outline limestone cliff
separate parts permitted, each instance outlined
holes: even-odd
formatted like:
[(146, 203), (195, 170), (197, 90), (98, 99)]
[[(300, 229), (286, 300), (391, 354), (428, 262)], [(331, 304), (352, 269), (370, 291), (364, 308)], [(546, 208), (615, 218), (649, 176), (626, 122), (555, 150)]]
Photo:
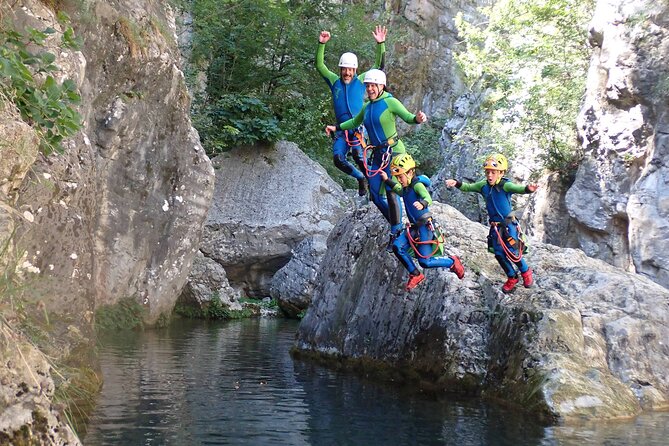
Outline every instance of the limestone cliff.
[(577, 123), (585, 157), (574, 183), (566, 194), (566, 204), (570, 215), (577, 223), (575, 232), (582, 248), (588, 255), (646, 276), (665, 287), (669, 287), (668, 251), (669, 245), (669, 191), (666, 180), (668, 174), (669, 138), (669, 7), (666, 2), (609, 0), (599, 0), (590, 30), (590, 42), (594, 49), (588, 80), (586, 98)]
[[(4, 315), (10, 324), (26, 320), (58, 340), (51, 354), (65, 360), (78, 346), (91, 342), (95, 311), (103, 305), (111, 305), (128, 298), (142, 308), (145, 322), (151, 324), (170, 312), (187, 277), (191, 262), (199, 247), (201, 229), (214, 191), (213, 169), (190, 122), (188, 93), (178, 64), (174, 20), (166, 2), (135, 0), (90, 1), (83, 3), (19, 0), (0, 4), (0, 16), (16, 30), (53, 28), (43, 48), (55, 55), (58, 82), (68, 78), (75, 82), (83, 98), (78, 111), (83, 117), (83, 129), (73, 138), (64, 142), (64, 153), (45, 156), (37, 151), (37, 137), (10, 107), (3, 107), (2, 131), (0, 239), (13, 249), (3, 251), (2, 267), (18, 282), (0, 303)], [(56, 5), (69, 15), (75, 34), (84, 41), (79, 51), (62, 47), (62, 38), (67, 26), (48, 5)], [(21, 417), (2, 424), (2, 431), (10, 434), (29, 421)], [(21, 313), (9, 311), (20, 302)], [(7, 407), (21, 403), (7, 400)]]

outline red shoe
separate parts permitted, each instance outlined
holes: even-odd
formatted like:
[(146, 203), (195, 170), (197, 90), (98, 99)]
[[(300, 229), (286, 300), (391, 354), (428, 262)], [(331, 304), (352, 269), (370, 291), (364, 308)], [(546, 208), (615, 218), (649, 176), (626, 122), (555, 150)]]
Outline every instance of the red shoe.
[(420, 283), (425, 280), (425, 278), (424, 274), (420, 273), (417, 275), (410, 275), (409, 279), (405, 288), (406, 291), (409, 291), (413, 289)]
[(506, 283), (502, 286), (502, 290), (504, 293), (508, 293), (512, 292), (519, 280), (517, 276), (513, 276), (515, 277), (508, 277)]
[(526, 272), (520, 274), (523, 280), (523, 285), (525, 288), (529, 288), (533, 285), (534, 281), (533, 276), (533, 271), (530, 267)]
[(462, 280), (464, 278), (465, 272), (464, 268), (460, 260), (457, 256), (450, 256), (454, 263), (453, 264), (450, 268), (450, 271), (456, 274), (457, 277)]

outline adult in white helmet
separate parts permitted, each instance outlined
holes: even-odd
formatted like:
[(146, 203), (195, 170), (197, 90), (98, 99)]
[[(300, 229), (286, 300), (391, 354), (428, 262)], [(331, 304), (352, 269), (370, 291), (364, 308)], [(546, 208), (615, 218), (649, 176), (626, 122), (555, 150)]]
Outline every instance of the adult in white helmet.
[[(373, 69), (365, 73), (364, 82), (369, 101), (364, 104), (362, 110), (354, 117), (347, 121), (326, 127), (326, 131), (329, 135), (333, 132), (355, 128), (361, 124), (365, 127), (372, 151), (372, 165), (365, 170), (369, 185), (371, 199), (390, 223), (391, 235), (387, 249), (392, 252), (392, 244), (403, 228), (401, 220), (402, 208), (401, 201), (395, 192), (381, 178), (380, 172), (384, 171), (389, 178), (391, 176), (390, 163), (394, 156), (406, 153), (406, 148), (398, 136), (395, 122), (397, 117), (410, 124), (424, 123), (428, 119), (424, 112), (419, 111), (415, 114), (409, 112), (403, 104), (386, 90), (387, 81), (385, 73), (378, 69)], [(381, 194), (383, 186), (386, 194)]]
[[(354, 53), (348, 52), (343, 53), (339, 60), (339, 74), (332, 72), (325, 66), (324, 61), (325, 44), (329, 41), (331, 36), (328, 31), (321, 31), (316, 58), (316, 69), (326, 82), (331, 92), (334, 111), (337, 123), (343, 122), (358, 114), (362, 108), (365, 90), (362, 80), (364, 73), (357, 75), (358, 63), (357, 57)], [(358, 181), (358, 193), (362, 196), (366, 191), (365, 175), (346, 159), (350, 151), (359, 168), (363, 169), (362, 150), (363, 128), (353, 128), (347, 131), (340, 131), (334, 132), (333, 152), (333, 161), (335, 166)], [(376, 59), (374, 68), (382, 67), (385, 51), (385, 40), (388, 29), (377, 25), (372, 34), (377, 43), (376, 50)]]

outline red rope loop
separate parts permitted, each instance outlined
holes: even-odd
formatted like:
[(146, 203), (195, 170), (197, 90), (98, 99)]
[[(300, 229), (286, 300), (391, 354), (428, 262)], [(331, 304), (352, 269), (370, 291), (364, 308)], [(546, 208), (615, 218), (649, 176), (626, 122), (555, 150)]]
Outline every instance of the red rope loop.
[(367, 160), (368, 158), (367, 151), (369, 148), (376, 149), (376, 146), (368, 145), (363, 148), (363, 164), (366, 172), (366, 177), (369, 178), (374, 176), (385, 170), (390, 163), (392, 155), (392, 148), (388, 145), (382, 156), (380, 168), (376, 169), (370, 169)]
[[(411, 225), (407, 224), (406, 230), (408, 239), (411, 246), (417, 256), (424, 259), (431, 258), (439, 251), (440, 245), (444, 243), (444, 238), (443, 234), (439, 233), (436, 238), (428, 241), (423, 241), (414, 239), (411, 234)], [(424, 256), (420, 253), (417, 245), (423, 245), (426, 244), (432, 244), (436, 245), (434, 249), (430, 255)], [(436, 231), (434, 229), (432, 233), (436, 235)]]
[(518, 236), (518, 255), (514, 254), (507, 246), (502, 237), (497, 224), (493, 224), (494, 229), (499, 243), (501, 245), (506, 256), (511, 262), (516, 263), (522, 261), (523, 251), (522, 233), (519, 225)]

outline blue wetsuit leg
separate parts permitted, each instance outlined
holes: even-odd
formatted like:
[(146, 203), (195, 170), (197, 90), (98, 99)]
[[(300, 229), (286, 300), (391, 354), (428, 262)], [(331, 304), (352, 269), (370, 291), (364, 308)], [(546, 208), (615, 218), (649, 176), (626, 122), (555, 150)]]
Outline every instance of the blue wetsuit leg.
[[(370, 197), (372, 201), (380, 211), (386, 219), (390, 222), (388, 211), (388, 203), (385, 195), (380, 194), (384, 185), (380, 175), (378, 173), (369, 177), (368, 178)], [(381, 167), (383, 151), (379, 149), (374, 149), (370, 169), (371, 170), (376, 171)]]
[[(395, 194), (389, 186), (384, 184), (386, 190), (386, 194), (388, 206), (388, 219), (391, 226), (391, 232), (395, 234), (403, 229), (401, 218), (403, 208), (402, 207), (402, 201), (399, 195)], [(391, 156), (391, 159), (387, 166), (384, 170), (389, 177), (391, 177), (391, 173), (390, 164), (394, 156)]]
[[(519, 238), (518, 227), (518, 223), (512, 223), (507, 225), (507, 229), (510, 237), (517, 241), (514, 247), (509, 247), (511, 251), (514, 255), (518, 255)], [(526, 272), (529, 268), (524, 258), (520, 258), (522, 259), (518, 262), (514, 262), (520, 272), (522, 273)]]
[(398, 236), (393, 243), (393, 252), (400, 262), (407, 270), (410, 273), (414, 273), (417, 269), (410, 254), (412, 249), (407, 236), (406, 231), (402, 231)]
[[(432, 268), (441, 267), (450, 268), (453, 264), (453, 260), (449, 257), (436, 257), (430, 256), (437, 246), (438, 245), (426, 243), (424, 244), (419, 244), (418, 249), (422, 257), (428, 257), (426, 258), (418, 257), (418, 263), (424, 268)], [(425, 225), (421, 225), (419, 228), (420, 241), (428, 241), (433, 240), (434, 236), (433, 232)]]
[(364, 175), (349, 162), (347, 158), (347, 155), (350, 149), (347, 140), (345, 131), (336, 131), (333, 146), (333, 161), (335, 166), (340, 170), (348, 175), (352, 176), (357, 179), (364, 179)]
[[(495, 256), (498, 262), (503, 269), (507, 277), (516, 277), (516, 272), (512, 262), (507, 257), (502, 246), (499, 241), (497, 231), (495, 227), (491, 226), (490, 230)], [(527, 271), (528, 267), (524, 259), (521, 259), (521, 261), (516, 263), (520, 271), (523, 272)], [(514, 224), (508, 226), (510, 236), (517, 238), (518, 234)], [(515, 247), (510, 247), (506, 245), (509, 250), (516, 256), (518, 252)]]

